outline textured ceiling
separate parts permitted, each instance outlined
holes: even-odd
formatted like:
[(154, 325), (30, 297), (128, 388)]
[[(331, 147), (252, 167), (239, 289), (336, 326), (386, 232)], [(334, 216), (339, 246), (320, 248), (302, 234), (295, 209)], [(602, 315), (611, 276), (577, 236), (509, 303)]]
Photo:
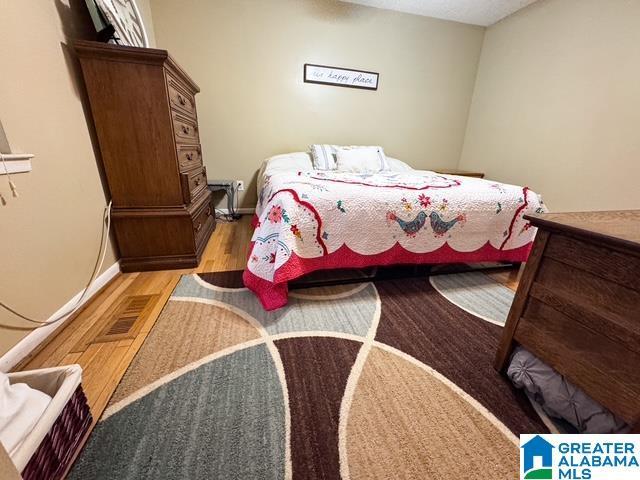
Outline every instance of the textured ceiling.
[(486, 26), (493, 24), (505, 17), (536, 1), (537, 0), (342, 0), (347, 2), (360, 4), (374, 7), (433, 17), (465, 23)]

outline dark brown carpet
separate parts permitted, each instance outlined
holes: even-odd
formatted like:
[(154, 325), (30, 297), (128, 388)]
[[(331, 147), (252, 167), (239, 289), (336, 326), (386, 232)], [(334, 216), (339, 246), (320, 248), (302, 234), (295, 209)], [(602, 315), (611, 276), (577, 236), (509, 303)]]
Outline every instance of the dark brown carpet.
[(291, 446), (293, 470), (298, 478), (309, 478), (330, 480), (340, 478), (338, 443), (338, 428), (340, 407), (348, 377), (361, 345), (357, 342), (333, 338), (308, 337), (282, 340), (275, 342), (280, 354), (286, 375), (292, 424), (297, 426), (291, 432)]
[(376, 286), (382, 301), (382, 314), (375, 339), (394, 347), (410, 355), (440, 372), (481, 403), (516, 434), (546, 432), (546, 428), (534, 411), (525, 395), (519, 391), (504, 377), (495, 371), (492, 365), (502, 331), (501, 327), (482, 320), (462, 310), (445, 299), (425, 280), (398, 280), (377, 282)]

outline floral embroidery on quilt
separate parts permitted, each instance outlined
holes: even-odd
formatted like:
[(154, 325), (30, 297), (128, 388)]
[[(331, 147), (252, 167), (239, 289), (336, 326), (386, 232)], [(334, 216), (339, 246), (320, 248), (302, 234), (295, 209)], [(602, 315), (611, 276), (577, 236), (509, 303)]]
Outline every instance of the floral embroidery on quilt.
[(262, 260), (268, 263), (275, 263), (276, 253), (277, 252), (273, 252), (268, 255), (262, 257)]
[(422, 208), (428, 208), (431, 204), (431, 198), (425, 195), (425, 194), (421, 194), (418, 196), (418, 200)]
[(408, 212), (411, 212), (413, 209), (413, 205), (412, 203), (408, 201), (406, 197), (403, 197), (401, 200), (401, 204), (403, 209)]
[(272, 206), (269, 212), (267, 217), (270, 222), (273, 223), (280, 223), (283, 217), (283, 210), (281, 205), (276, 205)]
[(302, 235), (297, 225), (293, 224), (290, 228), (291, 232), (300, 240), (302, 241)]
[(437, 206), (438, 210), (443, 211), (441, 212), (447, 211), (448, 207), (448, 200), (446, 199), (442, 199), (441, 203)]

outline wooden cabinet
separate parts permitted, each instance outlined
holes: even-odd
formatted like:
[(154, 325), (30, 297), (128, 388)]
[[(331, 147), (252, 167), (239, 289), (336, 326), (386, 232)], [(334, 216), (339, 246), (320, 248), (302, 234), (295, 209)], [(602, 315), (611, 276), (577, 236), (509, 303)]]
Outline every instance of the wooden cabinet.
[(203, 165), (195, 98), (200, 89), (165, 50), (127, 47), (78, 40), (75, 46), (82, 68), (100, 148), (103, 166), (113, 203), (113, 226), (121, 257), (120, 263), (123, 271), (133, 271), (195, 267), (215, 225), (205, 169)]
[(532, 253), (527, 263), (514, 300), (496, 358), (496, 367), (501, 370), (506, 369), (514, 343), (520, 344), (551, 366), (597, 401), (634, 426), (637, 432), (640, 428), (640, 211), (603, 212), (552, 214), (525, 216), (538, 230)]

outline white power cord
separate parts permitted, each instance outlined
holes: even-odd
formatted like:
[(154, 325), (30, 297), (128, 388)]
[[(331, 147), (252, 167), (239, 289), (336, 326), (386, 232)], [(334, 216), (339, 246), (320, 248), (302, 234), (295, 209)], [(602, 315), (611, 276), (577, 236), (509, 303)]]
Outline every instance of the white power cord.
[(0, 324), (0, 327), (15, 330), (34, 330), (58, 322), (67, 318), (79, 309), (94, 282), (97, 275), (102, 268), (106, 254), (110, 229), (112, 200), (105, 208), (103, 214), (102, 229), (99, 252), (89, 281), (83, 291), (81, 295), (71, 308), (66, 312), (61, 314), (55, 318), (44, 321), (31, 318), (21, 313), (0, 301), (0, 306), (23, 320), (39, 325), (34, 327), (19, 327), (8, 325)]

